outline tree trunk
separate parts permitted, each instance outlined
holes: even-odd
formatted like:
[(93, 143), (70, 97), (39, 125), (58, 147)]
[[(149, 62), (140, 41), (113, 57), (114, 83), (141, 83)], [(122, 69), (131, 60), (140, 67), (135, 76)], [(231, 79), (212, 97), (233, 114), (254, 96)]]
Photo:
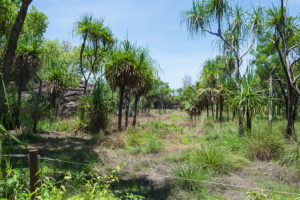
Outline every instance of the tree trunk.
[(233, 109), (232, 120), (233, 122), (235, 118), (235, 113), (236, 113), (235, 109)]
[(18, 88), (17, 106), (16, 113), (15, 112), (16, 117), (15, 115), (16, 119), (15, 117), (16, 121), (16, 127), (20, 127), (20, 115), (21, 105), (21, 101), (22, 89), (20, 85)]
[(125, 126), (127, 129), (128, 125), (129, 114), (130, 102), (130, 93), (128, 93), (130, 92), (126, 93), (125, 97), (126, 101), (126, 105), (125, 116)]
[(136, 126), (137, 112), (138, 102), (139, 98), (140, 97), (136, 96), (134, 102), (134, 107), (133, 120), (133, 124), (132, 124), (134, 128)]
[(297, 104), (299, 99), (299, 95), (297, 95), (297, 97), (295, 99), (294, 105), (293, 118), (295, 122), (297, 115), (297, 109), (298, 111), (297, 107), (298, 108)]
[(57, 97), (56, 92), (55, 91), (52, 98), (54, 99), (52, 99), (52, 103), (54, 110), (54, 116), (57, 117), (58, 113)]
[[(22, 3), (21, 7), (19, 11), (15, 22), (12, 28), (10, 35), (6, 52), (4, 57), (3, 64), (2, 75), (3, 73), (3, 81), (6, 86), (9, 81), (9, 75), (15, 54), (19, 37), (20, 34), (27, 14), (28, 8), (32, 0), (23, 0)], [(3, 113), (4, 109), (5, 97), (4, 99), (5, 94), (3, 86), (3, 84), (0, 84), (0, 116), (2, 112)]]
[(221, 97), (220, 100), (220, 113), (219, 120), (222, 121), (223, 120), (222, 116), (223, 112), (223, 97)]
[(123, 106), (124, 92), (124, 87), (121, 87), (120, 90), (120, 96), (119, 107), (118, 122), (118, 127), (119, 131), (122, 131), (122, 110)]
[(273, 107), (273, 76), (274, 72), (277, 68), (277, 66), (273, 68), (270, 73), (269, 78), (269, 115), (268, 119), (269, 123), (270, 132), (272, 132), (272, 127), (273, 113), (273, 109), (272, 111)]
[(39, 79), (39, 91), (37, 97), (37, 99), (35, 107), (34, 121), (33, 128), (33, 133), (35, 133), (36, 135), (37, 131), (37, 126), (39, 119), (39, 107), (40, 101), (42, 94), (42, 83), (43, 85), (42, 79)]
[(209, 107), (208, 103), (206, 107), (207, 113), (207, 119), (209, 119)]
[(244, 135), (243, 130), (243, 115), (242, 117), (243, 113), (242, 108), (238, 110), (238, 115), (239, 129), (239, 133), (241, 136)]
[(220, 119), (219, 118), (219, 103), (218, 102), (220, 101), (216, 101), (216, 120)]
[(293, 110), (294, 104), (294, 98), (293, 89), (290, 85), (288, 88), (288, 93), (287, 97), (288, 101), (287, 110), (287, 119), (288, 121), (286, 133), (287, 138), (293, 138), (295, 137), (294, 120), (294, 108)]
[(249, 108), (247, 106), (246, 114), (247, 126), (247, 130), (251, 131), (252, 128), (251, 115)]
[(213, 120), (214, 118), (214, 104), (212, 102), (211, 106), (212, 118)]
[[(85, 109), (81, 103), (80, 112), (80, 120), (84, 120), (85, 116)], [(88, 80), (86, 78), (84, 81), (84, 86), (83, 95), (86, 95), (87, 91)]]

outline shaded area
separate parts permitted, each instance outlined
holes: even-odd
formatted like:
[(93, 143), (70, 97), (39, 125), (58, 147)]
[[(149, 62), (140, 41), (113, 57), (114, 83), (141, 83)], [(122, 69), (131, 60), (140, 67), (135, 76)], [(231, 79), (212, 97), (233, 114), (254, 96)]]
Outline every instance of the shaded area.
[[(57, 134), (50, 132), (43, 132), (39, 135), (35, 135), (28, 133), (24, 133), (18, 137), (28, 145), (28, 146), (33, 147), (38, 149), (38, 152), (41, 157), (46, 157), (54, 159), (58, 159), (66, 161), (82, 163), (91, 165), (99, 162), (99, 158), (98, 154), (94, 150), (94, 143), (92, 138), (82, 138), (74, 136), (62, 135), (58, 136)], [(76, 169), (80, 170), (88, 166), (76, 165), (68, 163), (63, 163), (55, 161), (40, 160), (40, 162), (47, 162), (47, 165), (51, 164), (55, 168), (62, 170)], [(13, 146), (12, 150), (9, 154), (28, 154), (28, 149), (30, 149), (13, 142), (12, 141), (11, 146)], [(10, 162), (16, 166), (14, 167), (28, 167), (28, 162), (26, 158), (12, 158)], [(8, 142), (5, 143), (8, 144)]]

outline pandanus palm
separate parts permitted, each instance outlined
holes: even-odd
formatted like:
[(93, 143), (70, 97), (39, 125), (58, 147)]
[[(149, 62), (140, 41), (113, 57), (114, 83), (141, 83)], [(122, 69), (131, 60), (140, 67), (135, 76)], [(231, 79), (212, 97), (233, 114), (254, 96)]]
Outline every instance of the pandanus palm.
[(138, 80), (139, 75), (137, 69), (137, 59), (136, 55), (137, 53), (137, 49), (135, 45), (130, 43), (127, 39), (115, 47), (110, 51), (108, 61), (105, 65), (105, 76), (112, 89), (119, 88), (119, 99), (120, 97), (119, 104), (118, 125), (118, 129), (121, 130), (122, 128), (122, 110), (124, 101), (124, 97), (125, 89), (129, 89), (133, 88), (136, 84)]
[[(90, 78), (93, 73), (95, 79), (96, 81), (96, 75), (100, 68), (100, 67), (109, 48), (114, 42), (113, 35), (109, 27), (104, 25), (104, 19), (94, 19), (92, 15), (83, 15), (80, 20), (75, 23), (73, 29), (74, 34), (80, 37), (82, 41), (79, 58), (79, 69), (81, 74), (84, 79), (84, 89), (83, 93), (86, 94), (87, 90), (87, 86)], [(81, 109), (81, 113), (80, 116), (82, 120), (84, 117), (84, 109)], [(86, 65), (84, 65), (84, 58), (86, 58)]]
[(134, 109), (133, 122), (133, 126), (135, 126), (136, 125), (137, 109), (138, 102), (141, 96), (147, 94), (152, 88), (153, 82), (156, 76), (157, 71), (156, 67), (156, 63), (150, 56), (148, 49), (144, 48), (140, 48), (138, 52), (137, 58), (138, 78), (136, 86), (133, 88), (132, 92), (134, 96), (135, 100), (134, 101)]
[(251, 131), (252, 125), (252, 124), (251, 120), (254, 109), (263, 109), (263, 107), (267, 102), (268, 98), (263, 95), (263, 91), (259, 90), (255, 87), (255, 83), (253, 79), (251, 77), (247, 77), (242, 80), (241, 89), (238, 91), (229, 91), (228, 99), (227, 101), (229, 105), (230, 103), (230, 107), (235, 108), (242, 108), (243, 110), (246, 114), (246, 119), (247, 129)]

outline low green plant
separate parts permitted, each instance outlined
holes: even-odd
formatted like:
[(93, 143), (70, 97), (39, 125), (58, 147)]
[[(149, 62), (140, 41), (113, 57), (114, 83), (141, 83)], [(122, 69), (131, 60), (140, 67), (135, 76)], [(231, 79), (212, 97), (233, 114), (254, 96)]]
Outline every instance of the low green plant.
[[(117, 176), (120, 170), (122, 164), (118, 165), (112, 170), (103, 175), (99, 175), (96, 171), (91, 171), (87, 173), (83, 171), (75, 173), (68, 171), (63, 173), (62, 177), (58, 179), (54, 176), (49, 174), (52, 170), (45, 166), (39, 171), (40, 181), (40, 185), (34, 193), (30, 193), (27, 183), (28, 181), (28, 174), (26, 170), (22, 169), (15, 169), (7, 168), (4, 176), (0, 180), (0, 189), (1, 197), (9, 200), (18, 199), (22, 199), (27, 200), (31, 199), (32, 195), (36, 195), (36, 199), (51, 200), (76, 200), (87, 199), (96, 200), (100, 199), (115, 200), (119, 199), (111, 188), (111, 185), (119, 181), (118, 176)], [(127, 193), (119, 195), (124, 199), (132, 200), (133, 199), (143, 199), (142, 196)]]
[(128, 136), (128, 143), (129, 147), (128, 148), (131, 153), (136, 154), (141, 153), (145, 154), (150, 153), (158, 153), (161, 149), (163, 145), (163, 144), (160, 140), (160, 139), (155, 133), (144, 131), (141, 129), (133, 129), (129, 131)]
[(53, 121), (49, 119), (44, 119), (46, 120), (39, 121), (37, 127), (39, 131), (70, 131), (71, 127), (70, 126), (70, 122), (68, 122), (64, 120), (59, 120)]

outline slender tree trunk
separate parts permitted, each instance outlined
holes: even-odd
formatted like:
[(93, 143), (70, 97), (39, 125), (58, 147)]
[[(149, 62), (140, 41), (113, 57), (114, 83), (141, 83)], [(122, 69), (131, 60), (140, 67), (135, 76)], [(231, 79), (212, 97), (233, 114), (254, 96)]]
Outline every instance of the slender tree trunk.
[(247, 130), (251, 131), (252, 128), (251, 115), (249, 108), (247, 106), (246, 114), (247, 126)]
[(299, 99), (299, 95), (296, 95), (294, 103), (293, 117), (294, 121), (296, 120), (298, 108), (297, 104)]
[(36, 134), (37, 132), (37, 126), (39, 119), (39, 106), (42, 94), (42, 83), (43, 85), (42, 79), (39, 79), (39, 89), (36, 102), (35, 109), (34, 117), (33, 132), (34, 133)]
[(223, 121), (223, 116), (222, 118), (223, 110), (223, 98), (221, 95), (220, 102), (220, 113), (219, 120), (222, 121)]
[[(81, 106), (80, 111), (80, 120), (84, 120), (85, 116), (85, 107), (84, 109), (82, 104)], [(88, 81), (85, 77), (84, 84), (83, 95), (86, 95), (87, 93), (87, 89)]]
[(234, 109), (233, 108), (232, 121), (234, 121), (235, 117), (236, 110)]
[(119, 131), (122, 131), (122, 110), (123, 106), (124, 92), (124, 87), (121, 87), (120, 90), (120, 96), (119, 107), (118, 122), (118, 127)]
[(243, 111), (241, 107), (238, 111), (238, 115), (239, 129), (239, 133), (240, 135), (244, 135), (243, 130)]
[(229, 118), (229, 109), (227, 107), (226, 111), (227, 115), (227, 121), (231, 120)]
[[(6, 52), (4, 57), (3, 64), (2, 73), (3, 77), (3, 81), (6, 86), (9, 81), (11, 68), (15, 54), (19, 37), (20, 34), (27, 14), (28, 8), (32, 0), (23, 0), (22, 3), (21, 7), (19, 11), (15, 22), (12, 28), (10, 35)], [(3, 84), (0, 84), (0, 115), (3, 113), (4, 109), (5, 97), (4, 99), (5, 94), (3, 86)]]
[(15, 115), (16, 119), (15, 117), (16, 121), (16, 127), (20, 127), (20, 115), (21, 105), (21, 101), (22, 89), (20, 85), (18, 88), (18, 95), (17, 102), (16, 117)]
[(292, 86), (289, 86), (288, 89), (288, 93), (287, 98), (288, 96), (287, 114), (287, 119), (288, 121), (286, 133), (288, 138), (293, 138), (295, 137), (294, 120), (294, 108), (293, 110), (294, 104), (294, 97), (293, 90)]
[(219, 118), (219, 102), (217, 99), (216, 104), (216, 120), (220, 119)]
[(134, 103), (134, 107), (133, 120), (133, 124), (132, 124), (134, 128), (136, 126), (137, 116), (137, 110), (139, 97), (137, 96), (135, 96)]
[(53, 97), (52, 102), (52, 103), (54, 110), (54, 116), (57, 117), (58, 116), (58, 112), (57, 97), (56, 92), (54, 92), (52, 99)]
[(270, 131), (272, 134), (272, 125), (273, 115), (272, 111), (273, 105), (273, 76), (274, 70), (278, 67), (276, 67), (272, 69), (270, 73), (269, 82), (269, 116), (268, 118)]
[(125, 96), (126, 100), (126, 104), (125, 115), (125, 126), (127, 129), (128, 125), (129, 114), (130, 104), (130, 94), (128, 90), (128, 94), (127, 92)]
[(209, 107), (208, 103), (206, 107), (207, 113), (207, 119), (209, 119)]

